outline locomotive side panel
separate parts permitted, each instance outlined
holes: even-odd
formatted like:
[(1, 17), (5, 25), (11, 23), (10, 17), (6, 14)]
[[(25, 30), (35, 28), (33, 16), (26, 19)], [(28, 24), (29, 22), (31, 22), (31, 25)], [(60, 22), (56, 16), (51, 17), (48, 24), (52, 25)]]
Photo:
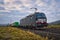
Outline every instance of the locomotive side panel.
[(32, 15), (31, 15), (28, 21), (30, 26), (36, 26), (35, 23), (36, 19), (35, 21), (35, 14), (34, 14)]
[(27, 26), (29, 27), (36, 26), (35, 23), (35, 14), (31, 14), (33, 15), (30, 15), (26, 17), (25, 18), (20, 20), (20, 26), (28, 27)]

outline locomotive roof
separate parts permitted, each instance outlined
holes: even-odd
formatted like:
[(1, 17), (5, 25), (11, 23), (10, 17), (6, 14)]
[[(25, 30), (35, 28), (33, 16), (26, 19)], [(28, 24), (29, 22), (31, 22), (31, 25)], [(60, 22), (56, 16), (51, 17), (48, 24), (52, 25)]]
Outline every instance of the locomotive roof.
[(35, 12), (35, 14), (38, 13), (42, 13), (45, 14), (42, 12)]
[(35, 14), (45, 14), (42, 12), (36, 12), (34, 13), (29, 15), (23, 18), (22, 20), (27, 17), (30, 17)]
[(42, 12), (36, 12), (27, 16), (25, 17), (30, 17), (34, 14), (45, 14)]

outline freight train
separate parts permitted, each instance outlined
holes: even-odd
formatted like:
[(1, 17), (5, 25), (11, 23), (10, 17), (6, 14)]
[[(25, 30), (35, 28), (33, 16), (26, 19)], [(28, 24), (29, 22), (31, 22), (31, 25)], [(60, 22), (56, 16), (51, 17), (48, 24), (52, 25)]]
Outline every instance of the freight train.
[(48, 23), (47, 22), (47, 18), (45, 14), (44, 13), (36, 12), (33, 14), (29, 15), (24, 18), (20, 20), (20, 26), (26, 28), (42, 28), (47, 27)]

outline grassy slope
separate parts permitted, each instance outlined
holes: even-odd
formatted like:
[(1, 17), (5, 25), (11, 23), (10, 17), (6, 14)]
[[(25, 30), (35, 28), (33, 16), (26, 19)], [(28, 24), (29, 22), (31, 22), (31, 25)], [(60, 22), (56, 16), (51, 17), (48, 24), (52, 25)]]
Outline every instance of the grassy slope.
[(44, 38), (40, 36), (35, 34), (28, 31), (25, 31), (17, 28), (11, 27), (0, 27), (0, 40), (49, 40), (46, 38)]
[(60, 24), (52, 24), (54, 25), (49, 25), (48, 28), (60, 28)]

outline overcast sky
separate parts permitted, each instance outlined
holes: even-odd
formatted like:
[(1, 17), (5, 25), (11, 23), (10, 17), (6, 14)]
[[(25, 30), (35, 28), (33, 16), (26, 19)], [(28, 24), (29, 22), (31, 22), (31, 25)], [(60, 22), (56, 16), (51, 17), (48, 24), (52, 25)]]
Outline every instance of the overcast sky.
[(23, 18), (28, 15), (33, 13), (35, 10), (33, 9), (29, 9), (33, 7), (34, 8), (38, 8), (38, 11), (41, 12), (45, 13), (47, 17), (48, 21), (48, 22), (52, 22), (58, 20), (60, 20), (60, 0), (0, 0), (0, 24), (1, 24), (14, 23), (12, 22), (18, 21), (19, 22), (21, 18)]

